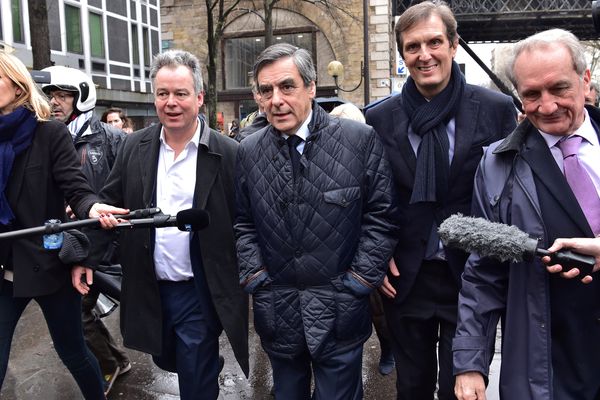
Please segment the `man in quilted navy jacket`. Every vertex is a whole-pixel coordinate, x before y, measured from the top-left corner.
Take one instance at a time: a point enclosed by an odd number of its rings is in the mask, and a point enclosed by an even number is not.
[[[395,243],[395,234],[398,218],[392,178],[382,145],[372,127],[357,122],[330,116],[314,102],[316,73],[310,54],[289,44],[276,44],[264,50],[254,65],[254,76],[270,125],[243,140],[239,148],[236,171],[236,234],[241,286],[253,295],[255,328],[272,363],[276,399],[310,399],[311,367],[315,377],[314,399],[361,399],[363,394],[361,376],[362,345],[372,333],[368,294],[382,283]]]

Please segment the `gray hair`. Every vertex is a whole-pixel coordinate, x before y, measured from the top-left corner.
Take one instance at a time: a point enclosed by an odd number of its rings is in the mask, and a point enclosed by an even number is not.
[[[345,103],[335,107],[331,110],[330,115],[348,119],[360,122],[365,123],[365,118],[362,112],[358,107],[351,103]]]
[[[570,52],[574,71],[581,77],[587,68],[587,63],[585,57],[585,49],[575,35],[568,31],[561,29],[552,29],[540,32],[518,42],[513,46],[512,53],[509,57],[506,67],[505,74],[516,89],[518,80],[514,72],[514,69],[516,60],[521,53],[538,49],[544,49],[562,45]]]
[[[300,74],[305,86],[308,87],[312,82],[316,81],[316,70],[310,53],[306,50],[287,43],[279,43],[268,47],[259,55],[253,67],[253,75],[255,83],[258,85],[258,74],[262,68],[277,61],[282,58],[291,57]]]
[[[203,85],[201,65],[197,57],[191,53],[183,50],[169,50],[165,52],[157,54],[154,58],[150,70],[150,77],[153,87],[155,86],[155,79],[160,69],[164,67],[173,68],[180,66],[184,66],[190,69],[193,78],[195,94],[201,93],[203,89]]]

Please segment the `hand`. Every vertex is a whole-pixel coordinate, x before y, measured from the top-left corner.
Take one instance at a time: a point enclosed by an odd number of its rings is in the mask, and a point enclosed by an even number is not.
[[[458,400],[484,400],[486,399],[484,378],[480,372],[466,372],[456,376],[455,385],[455,394]]]
[[[579,253],[594,256],[596,261],[593,272],[600,270],[600,237],[595,238],[574,238],[566,239],[558,238],[548,250],[552,253],[564,248],[572,250]],[[562,278],[571,279],[577,277],[580,273],[579,269],[574,268],[566,272],[562,272],[562,266],[558,264],[546,266],[549,273],[561,273]],[[580,280],[585,284],[592,282],[593,278],[589,275],[586,275]],[[550,257],[546,256],[541,259],[542,261],[547,264],[551,262]]]
[[[387,297],[392,299],[396,296],[396,291],[390,282],[386,274],[384,278],[382,286],[379,288],[380,292],[384,294]],[[397,277],[401,276],[392,256],[389,262],[389,272],[392,276]]]
[[[69,205],[67,205],[66,210],[67,217],[72,220],[78,219],[77,218],[73,211]]]
[[[118,225],[120,221],[115,218],[112,214],[125,214],[129,212],[129,209],[124,209],[101,203],[95,203],[91,208],[89,212],[89,218],[98,218],[100,223],[101,227],[105,229],[111,229]]]
[[[80,294],[85,295],[89,293],[90,288],[89,286],[93,284],[93,270],[87,267],[81,266],[74,266],[71,271],[72,283],[73,286]],[[85,281],[82,281],[83,277],[85,277]]]

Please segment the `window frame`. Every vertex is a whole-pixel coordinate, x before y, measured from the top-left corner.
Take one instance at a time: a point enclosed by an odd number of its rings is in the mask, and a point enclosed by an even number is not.
[[[98,58],[105,59],[106,55],[104,39],[104,26],[103,15],[92,11],[88,11],[88,25],[90,45],[90,58]],[[98,27],[93,26],[92,20],[94,20],[94,24],[98,23],[99,31],[98,35],[100,36],[96,37],[92,30]],[[97,46],[101,50],[101,54],[95,54],[94,51],[97,50]],[[97,39],[99,43],[95,42]]]
[[[219,99],[227,98],[233,95],[232,100],[242,100],[247,98],[247,95],[240,98],[240,94],[248,94],[252,98],[250,86],[242,88],[228,88],[226,80],[226,49],[227,41],[234,39],[249,38],[262,38],[264,41],[265,31],[253,31],[229,33],[224,35],[221,44],[221,55],[220,59],[221,79],[221,88],[223,89],[218,90]],[[317,36],[318,28],[314,26],[299,26],[297,27],[275,30],[273,33],[274,38],[281,35],[307,34],[311,35],[311,41],[312,49],[311,54],[314,64],[317,65]]]
[[[83,37],[81,15],[82,9],[74,5],[65,3],[64,6],[64,12],[65,18],[66,52],[80,55],[84,55]],[[78,42],[79,50],[72,48],[72,40],[77,39],[72,36],[74,33],[75,29],[78,29]],[[67,11],[70,10],[77,11],[78,18],[76,19],[77,23],[73,24],[71,18],[74,16]]]

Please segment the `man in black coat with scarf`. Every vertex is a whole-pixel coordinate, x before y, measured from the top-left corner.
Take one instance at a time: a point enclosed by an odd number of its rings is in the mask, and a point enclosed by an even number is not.
[[[516,110],[507,96],[467,84],[457,64],[453,61],[458,45],[457,22],[446,3],[426,1],[411,7],[402,14],[396,26],[398,47],[411,74],[401,93],[371,107],[366,113],[367,123],[373,126],[380,136],[388,153],[400,197],[400,206],[408,221],[400,230],[398,243],[386,278],[380,290],[385,294],[384,307],[392,336],[392,345],[396,362],[398,399],[434,399],[438,369],[436,347],[439,343],[439,400],[454,399],[451,344],[456,325],[457,305],[460,277],[467,257],[466,253],[442,247],[436,229],[447,216],[458,212],[470,214],[474,174],[484,146],[507,135],[516,127]]]

